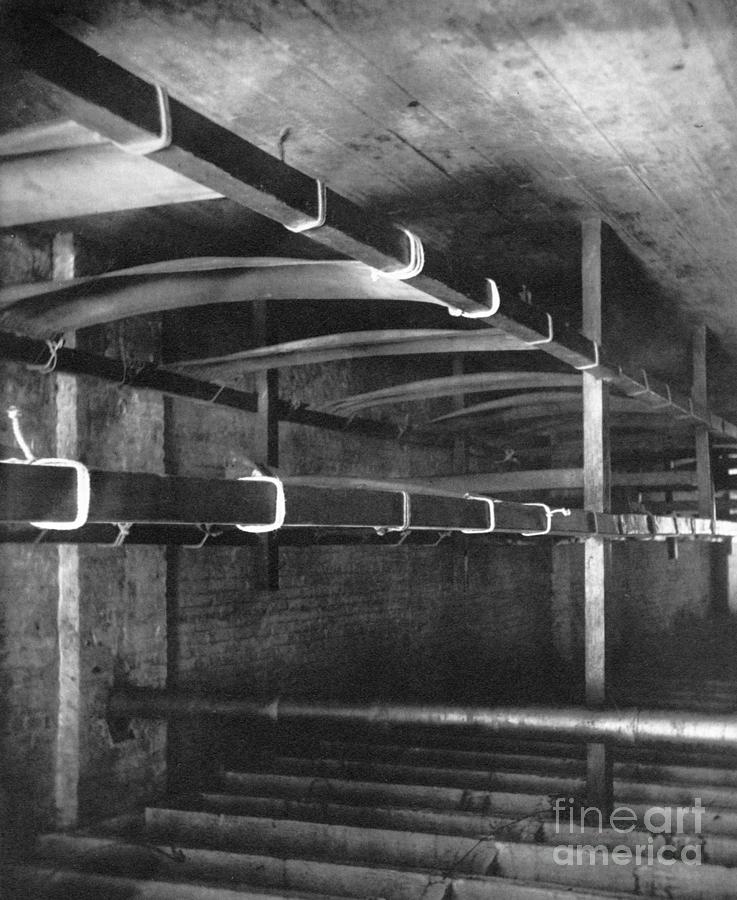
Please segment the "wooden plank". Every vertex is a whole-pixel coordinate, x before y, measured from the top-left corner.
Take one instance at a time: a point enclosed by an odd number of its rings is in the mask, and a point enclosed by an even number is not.
[[[730,540],[737,535],[737,521],[717,520],[713,527],[710,520],[687,517],[631,514],[615,515],[601,514],[595,515],[584,510],[571,509],[569,517],[557,514],[552,518],[550,535],[554,537],[584,537],[595,534],[606,540],[634,539],[639,540]],[[340,530],[335,526],[286,526],[277,535],[281,546],[392,546],[419,547],[436,546],[442,538],[433,530],[378,533],[373,529],[356,527]],[[181,525],[134,524],[124,541],[128,545],[163,545],[201,550],[219,546],[257,546],[258,536],[237,530],[231,526],[221,525],[209,533],[201,525]],[[46,530],[42,532],[28,525],[0,525],[0,543],[37,544],[90,544],[113,547],[119,534],[117,526],[112,524],[89,524],[75,531]],[[541,516],[536,516],[532,507],[525,511],[529,524],[525,525],[512,504],[506,507],[495,505],[495,512],[499,513],[498,532],[503,533],[518,533],[523,528],[545,528]]]
[[[268,472],[275,470],[279,464],[279,420],[278,416],[279,374],[277,369],[267,369],[256,374],[256,392],[258,400],[257,423],[255,434],[255,460],[257,464],[265,464]],[[257,582],[265,589],[274,591],[279,589],[279,543],[275,533],[269,533],[260,537],[257,566],[258,572]],[[258,300],[253,303],[253,332],[256,345],[271,344],[273,330],[268,301]]]
[[[698,492],[698,515],[705,517],[715,517],[714,488],[711,470],[710,437],[708,429],[699,425],[695,429],[696,465]],[[707,375],[707,333],[705,325],[694,328],[692,339],[692,394],[694,402],[704,407],[708,404]]]
[[[495,494],[509,492],[559,490],[563,489],[582,490],[584,483],[583,469],[569,468],[567,469],[543,469],[506,472],[472,473],[459,476],[436,476],[417,480],[422,483],[450,490]],[[657,472],[634,472],[612,473],[612,484],[617,486],[660,487],[669,486],[694,487],[696,481],[693,471],[669,471]]]
[[[464,436],[458,435],[454,437],[453,446],[453,454],[452,463],[453,471],[460,473],[466,473],[468,466],[468,461],[467,442]],[[464,360],[462,354],[457,354],[452,356],[451,362],[452,370],[452,378],[461,383],[467,380],[464,374]],[[461,410],[464,408],[466,401],[465,393],[461,389],[461,392],[453,394],[452,405],[455,410]]]
[[[344,300],[394,300],[422,302],[424,296],[403,283],[372,279],[371,268],[353,261],[316,261],[275,257],[240,258],[197,258],[184,261],[166,261],[153,265],[76,279],[68,285],[44,284],[12,286],[0,290],[0,327],[9,327],[25,333],[46,334],[107,323],[132,316],[218,303],[244,303],[262,298],[329,301]]]
[[[6,228],[21,225],[117,211],[215,199],[221,195],[144,158],[128,154],[109,144],[27,156],[19,156],[0,160],[0,227]]]
[[[266,525],[274,521],[277,489],[271,482],[210,479],[90,470],[91,491],[88,523],[198,524],[204,522],[228,524]],[[285,479],[286,525],[297,527],[374,528],[401,529],[406,525],[404,493],[411,494],[412,528],[454,530],[465,528],[485,530],[490,520],[488,503],[410,484],[354,479],[297,478]],[[77,506],[77,476],[70,468],[20,464],[0,464],[0,522],[67,521],[75,517]],[[544,520],[540,510],[521,504],[503,504],[499,526],[507,530],[539,530]]]
[[[563,430],[568,422],[576,422],[577,430],[581,431],[582,398],[574,396],[570,399],[539,401],[534,405],[520,405],[481,414],[474,413],[457,418],[452,415],[426,424],[434,429],[473,430],[480,431],[484,429],[495,430],[501,434],[506,428],[511,432],[515,424],[523,424],[537,419],[541,428]],[[675,434],[679,430],[675,423],[665,415],[660,415],[640,409],[629,398],[611,398],[610,403],[610,424],[614,427],[631,431],[648,430]],[[685,423],[680,426],[681,432],[690,434],[691,429]],[[467,407],[470,412],[474,407]]]
[[[608,511],[610,500],[610,463],[608,425],[608,412],[609,398],[607,385],[584,370],[583,375],[583,405],[584,499],[584,506],[597,511]],[[601,219],[585,219],[582,224],[582,277],[583,299],[583,330],[593,341],[601,342],[602,333],[601,290]]]
[[[581,376],[542,371],[532,372],[505,371],[462,374],[411,382],[360,394],[333,401],[320,407],[326,411],[341,413],[349,412],[354,413],[360,410],[386,404],[424,400],[430,398],[507,390],[520,390],[530,388],[577,387],[581,385]],[[457,402],[453,408],[462,409],[463,405]]]
[[[198,368],[208,371],[217,371],[216,367],[236,363],[238,373],[256,372],[268,368],[314,364],[345,359],[372,358],[377,356],[420,355],[432,353],[487,352],[517,352],[529,349],[525,344],[501,332],[488,330],[468,331],[437,329],[392,329],[381,331],[363,331],[332,334],[281,343],[276,345],[235,352],[222,357],[179,363],[172,367],[178,369]]]
[[[520,419],[537,414],[537,410],[550,406],[556,411],[576,411],[583,408],[583,400],[579,392],[572,391],[543,390],[545,391],[529,391],[522,394],[505,396],[501,398],[470,406],[432,419],[430,423],[438,423],[461,419],[471,416],[511,409],[512,420],[517,412]],[[629,397],[618,397],[609,401],[611,411],[617,413],[639,413],[653,416],[654,414],[648,407]],[[666,427],[671,424],[670,419],[666,417],[663,422]],[[531,411],[525,411],[525,407],[532,407]],[[579,376],[577,385],[581,383]]]
[[[585,695],[587,705],[596,708],[606,703],[606,587],[609,546],[597,537],[586,538],[584,549],[584,605]],[[609,512],[611,484],[608,420],[608,386],[585,371],[583,375],[583,473],[584,507],[597,512]],[[582,222],[582,278],[583,330],[592,340],[600,342],[602,335],[601,276],[601,220],[588,218]],[[613,779],[611,755],[606,743],[587,744],[587,774],[586,778],[587,804],[596,807],[604,817],[610,813],[613,797]]]
[[[58,545],[57,608],[58,663],[57,682],[58,705],[54,751],[54,797],[55,819],[57,827],[68,828],[76,825],[78,816],[78,790],[80,770],[80,715],[81,711],[80,646],[80,597],[81,593],[79,548],[71,545]],[[55,436],[57,458],[79,459],[78,411],[79,403],[77,378],[57,372],[55,398],[56,415]],[[72,279],[75,275],[76,256],[74,234],[67,232],[55,234],[52,243],[52,279],[59,282]],[[76,337],[72,334],[66,337],[72,345]]]
[[[105,138],[69,119],[54,119],[11,130],[0,134],[0,157],[10,157],[20,155],[39,154],[51,151],[73,149],[106,143]]]

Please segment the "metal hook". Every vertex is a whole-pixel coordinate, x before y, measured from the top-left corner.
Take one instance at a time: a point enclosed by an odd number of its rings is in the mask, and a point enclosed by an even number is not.
[[[392,270],[379,270],[381,274],[399,280],[407,280],[418,276],[422,271],[424,267],[425,257],[424,248],[421,239],[408,229],[402,227],[402,230],[407,237],[409,242],[409,261],[405,266]]]
[[[546,338],[527,341],[525,343],[531,346],[542,345],[552,342],[554,338],[553,333],[553,321],[550,313],[546,313],[548,324],[548,335]]]
[[[672,401],[670,385],[666,384],[667,400],[665,403],[649,407],[653,410],[663,409],[672,406]]]
[[[599,345],[596,341],[592,341],[594,347],[595,355],[595,362],[586,364],[581,366],[574,366],[575,369],[579,371],[584,371],[598,367],[600,364]]]
[[[401,526],[378,526],[374,529],[376,533],[382,536],[390,532],[408,532],[410,527],[411,513],[411,499],[410,494],[406,491],[400,491],[402,498],[403,521]]]
[[[34,527],[46,530],[76,530],[86,524],[89,512],[91,492],[89,471],[85,465],[78,461],[55,458],[42,458],[29,461],[30,465],[39,465],[70,468],[76,472],[76,497],[77,509],[73,519],[65,522],[30,522]]]
[[[644,389],[628,394],[629,397],[636,397],[646,393],[650,393],[649,381],[648,379],[647,372],[643,369],[641,369],[641,373],[643,377],[644,385],[645,385]]]
[[[557,513],[566,516],[571,516],[571,510],[567,508],[561,508],[551,509],[546,503],[526,503],[525,506],[533,506],[542,508],[545,512],[546,516],[546,527],[543,531],[521,532],[521,535],[525,537],[534,536],[543,536],[549,534],[551,529],[553,515]]]
[[[160,127],[159,134],[124,143],[112,142],[120,149],[131,154],[145,156],[168,147],[172,141],[172,125],[168,94],[166,90],[161,84],[156,83],[152,85],[156,92],[158,107]]]
[[[315,217],[295,224],[284,224],[284,227],[291,232],[296,233],[301,233],[322,227],[325,224],[327,211],[327,205],[326,184],[320,179],[316,179],[317,197],[317,213]]]
[[[493,279],[487,278],[487,291],[490,296],[490,307],[470,311],[466,311],[456,307],[448,307],[448,313],[452,316],[472,319],[489,317],[498,312],[501,303],[500,296],[497,285]]]
[[[460,529],[461,533],[466,534],[482,534],[494,532],[496,523],[495,518],[495,513],[494,500],[488,497],[466,493],[464,499],[485,502],[488,508],[489,525],[485,528],[464,528]]]
[[[283,482],[277,477],[257,474],[255,475],[242,477],[238,479],[239,481],[266,482],[273,484],[276,489],[276,496],[274,516],[274,522],[266,524],[246,525],[236,524],[238,530],[250,533],[265,533],[275,531],[282,527],[284,523],[286,512],[286,505],[284,487]]]

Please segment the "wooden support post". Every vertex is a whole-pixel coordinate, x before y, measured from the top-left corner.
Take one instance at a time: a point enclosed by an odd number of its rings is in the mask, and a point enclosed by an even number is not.
[[[602,707],[606,701],[606,576],[608,564],[609,545],[598,537],[590,537],[585,540],[585,692],[587,707]],[[606,383],[583,371],[583,429],[584,507],[597,512],[608,512],[610,504],[610,462],[608,424],[608,389]],[[591,340],[600,342],[602,337],[601,290],[601,221],[596,217],[582,222],[582,274],[583,332]],[[587,804],[601,810],[603,816],[609,815],[612,803],[612,764],[609,747],[604,743],[588,743],[587,748]]]
[[[453,472],[462,475],[466,474],[468,461],[468,453],[467,442],[464,436],[459,433],[454,436],[453,443]],[[454,354],[452,357],[452,376],[457,377],[464,375],[464,362],[462,354]],[[452,402],[452,406],[453,410],[460,410],[464,408],[466,404],[466,396],[462,394],[453,395]]]
[[[78,786],[80,767],[80,668],[79,619],[80,611],[79,548],[73,544],[63,545],[58,545],[58,594],[57,603],[58,667],[58,704],[54,767],[54,802],[57,827],[70,827],[76,825],[78,809]],[[55,398],[56,414],[56,455],[62,458],[78,459],[78,390],[77,377],[57,373]],[[75,260],[74,239],[72,233],[59,233],[54,236],[52,247],[52,276],[55,281],[71,280],[75,275]],[[67,342],[73,345],[74,335],[66,335]]]
[[[258,445],[255,451],[256,462],[266,465],[269,469],[277,467],[279,460],[278,369],[270,369],[256,373],[257,412],[258,418],[257,437]],[[277,534],[272,532],[264,535],[260,541],[260,550],[258,568],[258,580],[261,587],[267,590],[279,590],[279,547]],[[257,345],[262,346],[272,343],[271,327],[267,300],[258,300],[253,303],[253,317],[254,335]]]
[[[714,490],[711,470],[710,451],[710,436],[707,426],[697,425],[695,429],[696,467],[698,494],[698,515],[704,517],[714,519]],[[706,408],[708,400],[707,383],[706,339],[706,327],[702,325],[694,329],[692,340],[692,397],[694,404]]]

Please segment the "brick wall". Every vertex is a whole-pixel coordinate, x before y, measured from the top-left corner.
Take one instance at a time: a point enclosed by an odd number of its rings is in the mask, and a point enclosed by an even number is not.
[[[160,548],[79,548],[79,620],[59,607],[62,561],[71,551],[54,546],[0,545],[0,827],[4,851],[24,846],[35,831],[51,827],[60,819],[55,768],[68,766],[74,782],[78,773],[80,819],[113,814],[163,789],[166,728],[159,723],[134,722],[125,733],[111,734],[104,714],[108,689],[116,678],[159,686],[165,682],[166,626],[164,549]],[[163,405],[160,397],[104,387],[94,380],[78,379],[75,422],[66,423],[79,434],[78,458],[91,466],[163,471]],[[40,374],[12,364],[0,366],[0,439],[4,457],[19,456],[5,412],[11,404],[21,408],[24,434],[38,456],[56,454],[60,377]],[[0,240],[0,276],[4,284],[21,283],[50,277],[50,244],[7,235]],[[77,740],[64,748],[64,761],[59,763],[60,640],[79,650],[78,677],[64,688],[79,694],[78,698],[63,697],[78,728]],[[118,353],[120,331],[88,336],[102,350]],[[149,353],[151,342],[130,329],[122,334],[128,347]]]
[[[482,538],[456,539],[432,548],[332,547],[286,548],[280,549],[280,590],[270,593],[257,590],[255,574],[256,553],[250,549],[210,548],[176,551],[176,607],[177,683],[188,688],[229,688],[265,696],[276,694],[349,698],[398,697],[490,700],[514,689],[516,672],[542,660],[549,649],[550,558],[546,544],[506,545]],[[358,475],[386,478],[452,472],[451,452],[282,424],[280,428],[280,469],[287,474]],[[171,403],[168,438],[170,471],[183,474],[235,477],[244,472],[257,444],[256,417],[175,401]],[[326,399],[377,386],[375,367],[363,362],[325,364],[308,379],[306,371],[281,377],[281,395],[316,405]],[[386,361],[381,381],[420,377],[406,360]],[[448,410],[445,399],[426,410],[428,416]]]
[[[0,545],[0,852],[25,842],[36,829],[46,826],[53,819],[53,762],[57,712],[57,651],[56,606],[58,559],[56,548]],[[41,377],[13,364],[1,364],[0,369],[0,443],[4,449],[2,458],[23,456],[15,445],[6,411],[11,404],[22,408],[24,433],[35,452],[46,454],[54,451],[54,380]],[[46,278],[49,274],[50,246],[6,236],[0,241],[0,277],[5,285]]]
[[[343,699],[404,698],[490,701],[507,693],[522,667],[540,661],[548,652],[549,569],[547,555],[537,547],[501,546],[482,539],[469,540],[468,575],[465,579],[462,542],[448,542],[436,548],[327,547],[281,549],[280,591],[266,592],[254,589],[250,551],[227,548],[179,551],[178,634],[180,684],[189,687],[232,688],[266,697],[276,694]]]
[[[667,545],[660,542],[630,542],[612,544],[612,562],[607,597],[608,647],[615,671],[624,671],[628,666],[638,667],[653,650],[673,640],[689,623],[704,620],[713,609],[713,547],[709,544],[679,542],[677,559],[670,558]],[[584,600],[583,569],[583,543],[557,543],[552,551],[552,602],[553,640],[561,657],[580,669],[583,656]]]
[[[117,683],[164,687],[166,680],[167,647],[166,634],[166,564],[164,547],[124,546],[120,548],[80,547],[80,683],[81,701],[79,805],[80,820],[86,821],[127,809],[164,791],[166,775],[166,725],[159,721],[135,720],[110,729],[104,708],[111,685]],[[91,381],[80,381],[79,419],[80,457],[90,467],[157,473],[164,472],[164,404],[161,396]],[[79,342],[86,348],[117,356],[123,351],[143,360],[156,355],[158,344],[158,325],[154,318],[142,318],[81,334]]]

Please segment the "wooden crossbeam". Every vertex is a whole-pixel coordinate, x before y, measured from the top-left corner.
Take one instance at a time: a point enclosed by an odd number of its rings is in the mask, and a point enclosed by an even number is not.
[[[406,482],[319,476],[296,476],[283,479],[286,505],[284,529],[364,529],[402,533],[415,531],[488,533],[491,510],[495,521],[494,534],[550,533],[555,536],[598,536],[609,539],[676,537],[686,539],[731,537],[737,534],[737,522],[663,516],[599,514],[589,510],[551,510],[545,504],[486,500]],[[196,526],[205,522],[228,526],[268,524],[274,522],[277,491],[272,482],[210,479],[90,470],[91,495],[87,527],[122,522],[148,526]],[[0,464],[0,525],[71,521],[77,512],[77,474],[70,468],[40,464]],[[64,531],[65,540],[74,533]],[[193,531],[187,532],[187,544]]]
[[[90,474],[91,493],[88,519],[89,523],[194,524],[205,522],[262,526],[274,522],[277,492],[273,483],[266,481],[217,480],[123,472],[92,470]],[[286,482],[287,508],[285,524],[295,527],[382,528],[401,529],[406,524],[403,489],[389,483],[366,487],[345,479],[329,481],[293,477]],[[5,463],[0,466],[0,523],[72,521],[77,511],[77,475],[72,468]],[[485,529],[489,521],[488,503],[442,492],[431,492],[412,486],[412,527],[422,529]],[[507,526],[533,530],[540,528],[542,520],[538,510],[520,505],[520,509],[506,510]]]
[[[562,469],[545,469],[482,473],[448,476],[435,476],[416,480],[423,483],[448,490],[468,491],[493,495],[526,491],[569,490],[581,490],[584,485],[583,469],[578,468]],[[649,472],[621,472],[612,474],[612,485],[648,488],[696,488],[696,473],[688,470],[674,471],[669,470]]]
[[[218,383],[195,378],[147,363],[141,367],[128,365],[118,360],[84,352],[68,347],[55,350],[55,372],[96,377],[118,385],[157,391],[166,395],[180,397],[208,405],[217,405],[254,413],[258,411],[258,397],[256,393],[246,392]],[[425,446],[452,446],[452,438],[439,434],[432,434],[371,419],[348,418],[293,404],[277,398],[274,403],[278,420],[307,426]],[[45,341],[0,331],[0,358],[35,366],[43,366],[52,361],[49,347]]]
[[[120,144],[148,138],[161,132],[159,99],[154,87],[47,22],[16,16],[3,37],[7,59],[25,69],[50,95],[56,107],[68,117]],[[273,220],[292,227],[317,222],[321,194],[315,181],[170,97],[171,139],[169,146],[149,155],[154,161]],[[627,373],[598,348],[598,342],[553,319],[548,313],[510,294],[494,317],[494,326],[574,367],[596,364],[590,371],[594,378],[606,380],[626,395],[638,395],[648,406],[664,408],[673,416],[704,424],[713,434],[737,437],[737,426],[691,402],[689,397],[644,373]],[[391,221],[366,212],[328,188],[325,192],[324,222],[304,232],[306,238],[385,273],[407,265],[412,255],[412,239]],[[481,315],[490,311],[488,272],[455,264],[434,248],[425,246],[423,270],[407,282],[430,303],[443,305],[456,312]]]

